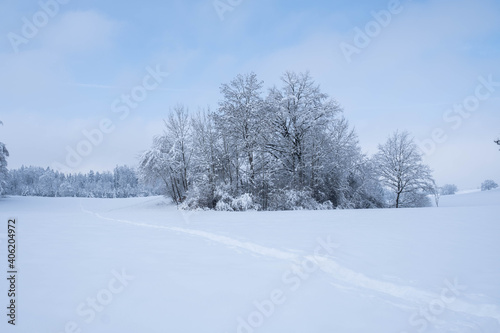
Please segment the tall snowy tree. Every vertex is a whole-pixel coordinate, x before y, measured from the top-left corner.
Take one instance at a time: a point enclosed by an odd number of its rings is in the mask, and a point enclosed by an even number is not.
[[[320,191],[326,194],[326,198],[333,203],[334,207],[345,208],[371,208],[383,206],[382,198],[382,190],[374,174],[374,167],[362,153],[359,145],[358,138],[353,128],[350,127],[348,122],[343,116],[330,123],[327,133],[327,145],[318,150],[324,152],[324,160],[319,163],[318,173],[317,177],[321,183]]]
[[[216,129],[215,120],[215,116],[209,109],[207,112],[201,111],[193,117],[192,122],[193,144],[193,189],[190,197],[193,199],[192,206],[201,207],[215,208],[216,202],[216,191],[218,183],[222,179],[228,178],[230,171],[228,167],[223,165],[223,156],[219,132]]]
[[[244,75],[239,75],[227,84],[222,84],[220,91],[222,96],[215,118],[217,127],[222,135],[225,145],[227,156],[230,161],[231,171],[235,176],[230,178],[231,184],[235,187],[236,193],[241,192],[255,192],[257,167],[257,155],[259,151],[260,134],[263,128],[262,124],[264,120],[262,92],[263,82],[259,81],[255,73],[251,73]]]
[[[8,177],[7,162],[7,158],[9,155],[9,153],[4,143],[0,142],[0,195],[4,194],[6,189],[7,181]],[[4,125],[3,124],[0,120],[0,125]]]
[[[269,112],[269,129],[266,133],[266,148],[280,163],[286,178],[290,180],[292,187],[299,188],[312,185],[307,176],[310,165],[316,158],[314,145],[319,143],[317,135],[324,132],[334,117],[341,109],[337,102],[321,91],[319,86],[314,82],[309,73],[302,73],[286,72],[281,78],[283,84],[280,90],[275,87],[271,89],[267,101]]]
[[[380,178],[383,184],[389,188],[394,194],[394,205],[396,208],[403,207],[414,207],[423,205],[427,199],[426,195],[432,192],[434,184],[430,169],[427,165],[423,164],[422,157],[413,139],[408,132],[397,132],[388,138],[386,143],[378,147],[378,152],[374,158]]]
[[[139,174],[142,180],[149,183],[154,183],[158,180],[162,180],[166,187],[166,191],[177,204],[182,202],[186,197],[191,181],[190,167],[191,167],[192,148],[191,125],[187,110],[183,106],[179,105],[172,110],[165,122],[165,129],[164,134],[155,138],[152,146],[148,151],[144,152],[140,158],[139,169]]]

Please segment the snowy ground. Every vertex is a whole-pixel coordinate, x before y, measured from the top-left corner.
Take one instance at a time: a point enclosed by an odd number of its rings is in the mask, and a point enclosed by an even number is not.
[[[442,197],[440,208],[387,210],[220,213],[216,212],[180,212],[160,198],[116,199],[41,198],[13,197],[0,200],[0,266],[4,275],[7,270],[7,218],[18,218],[18,314],[16,328],[7,325],[7,280],[0,282],[1,332],[218,332],[346,332],[410,333],[415,332],[500,332],[500,190],[487,192],[476,192]]]

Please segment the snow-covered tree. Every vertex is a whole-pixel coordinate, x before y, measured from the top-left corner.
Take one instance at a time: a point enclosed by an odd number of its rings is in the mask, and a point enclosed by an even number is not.
[[[5,193],[6,188],[7,184],[8,175],[7,164],[7,158],[9,155],[9,153],[4,143],[0,142],[0,196]],[[3,124],[0,120],[0,125],[4,125]]]
[[[230,177],[231,169],[222,163],[224,159],[222,151],[222,147],[219,133],[216,128],[215,121],[215,116],[210,110],[206,111],[200,111],[192,118],[193,148],[192,160],[193,180],[193,186],[189,193],[187,206],[194,208],[199,208],[206,207],[212,209],[216,208],[216,194],[217,186],[221,180]]]
[[[186,198],[191,182],[191,172],[192,142],[190,121],[187,110],[182,106],[179,105],[172,110],[165,122],[165,130],[163,135],[155,137],[152,147],[141,155],[139,166],[139,174],[142,180],[148,183],[155,183],[158,179],[164,183],[166,191],[175,203],[179,204]]]
[[[394,201],[393,206],[397,208],[404,207],[416,207],[426,205],[428,200],[427,194],[432,192],[433,184],[433,180],[430,169],[427,165],[423,164],[422,157],[413,139],[408,132],[397,132],[388,138],[386,143],[378,147],[378,152],[374,158],[379,176],[383,184],[389,188],[394,194]]]
[[[112,187],[115,191],[115,197],[122,198],[132,197],[138,195],[138,178],[135,170],[127,166],[116,166],[111,176],[113,177]],[[107,192],[107,185],[111,183],[103,179],[105,175],[100,175],[97,172],[96,177],[96,186],[103,194]]]
[[[299,189],[311,185],[312,179],[308,177],[308,172],[318,158],[315,149],[320,149],[316,146],[324,139],[320,136],[326,132],[329,124],[333,121],[334,116],[342,110],[337,102],[321,91],[320,87],[314,82],[309,73],[302,73],[286,72],[281,78],[283,84],[280,89],[276,87],[272,88],[266,101],[269,114],[267,120],[269,125],[266,134],[266,149],[280,164],[282,177],[294,188]]]
[[[442,189],[435,183],[432,189],[431,194],[433,195],[434,199],[434,200],[436,207],[439,207],[439,204],[442,193]]]
[[[491,180],[485,180],[481,185],[481,191],[486,191],[494,189],[498,187],[498,185],[495,181]]]
[[[335,120],[330,122],[325,138],[325,144],[313,147],[316,156],[323,156],[320,160],[314,161],[312,169],[315,183],[313,187],[316,199],[321,202],[328,200],[337,208],[371,208],[384,206],[383,199],[383,191],[378,182],[374,173],[373,165],[361,152],[357,135],[343,116]]]
[[[259,81],[255,73],[251,73],[244,75],[239,75],[227,84],[222,84],[220,91],[222,95],[218,110],[215,114],[216,125],[224,141],[224,147],[226,151],[227,157],[232,162],[228,165],[231,176],[230,179],[231,184],[234,188],[237,195],[240,191],[254,193],[256,186],[257,162],[258,164],[257,156],[261,150],[259,145],[262,130],[265,119],[262,95],[263,82]]]

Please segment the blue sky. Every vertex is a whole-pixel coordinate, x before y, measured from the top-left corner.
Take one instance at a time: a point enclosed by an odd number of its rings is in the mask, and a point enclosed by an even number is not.
[[[138,154],[149,146],[152,136],[162,132],[162,120],[176,103],[184,103],[194,112],[200,107],[216,107],[219,98],[218,87],[238,74],[253,71],[269,86],[279,83],[279,77],[285,70],[310,71],[323,90],[343,104],[345,114],[357,131],[364,151],[369,155],[396,129],[409,130],[420,143],[428,140],[436,129],[441,129],[446,137],[426,157],[439,183],[455,183],[463,188],[475,188],[486,178],[500,179],[500,153],[492,142],[500,133],[500,85],[496,88],[455,128],[443,118],[454,104],[461,104],[481,85],[479,77],[500,82],[500,5],[499,1],[401,1],[398,13],[371,38],[368,46],[362,48],[347,61],[340,46],[344,43],[353,45],[358,30],[365,32],[370,22],[376,22],[372,12],[389,11],[390,1],[242,1],[220,19],[212,0],[192,1],[152,1],[134,2],[70,0],[60,5],[55,14],[31,37],[15,51],[9,38],[13,34],[21,36],[25,17],[29,22],[43,9],[40,3],[51,3],[56,0],[28,1],[3,0],[0,4],[0,119],[5,123],[0,129],[0,139],[10,150],[9,166],[33,165],[50,166],[57,162],[64,164],[68,147],[75,147],[84,138],[82,131],[96,129],[103,118],[112,120],[115,127],[73,170],[79,171],[112,169],[116,164],[134,164]],[[147,98],[122,121],[112,111],[113,101],[140,84],[150,68],[158,66],[170,73],[157,89],[148,93]]]

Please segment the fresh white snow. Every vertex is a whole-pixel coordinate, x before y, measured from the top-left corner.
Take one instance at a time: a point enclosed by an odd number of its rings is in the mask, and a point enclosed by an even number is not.
[[[18,218],[18,258],[19,272],[16,327],[7,324],[7,282],[4,278],[0,284],[2,315],[1,332],[357,332],[500,332],[500,190],[473,192],[441,197],[440,208],[404,209],[226,213],[179,211],[162,198],[102,199],[12,197],[0,199],[0,268],[7,272],[6,227],[8,217]]]

